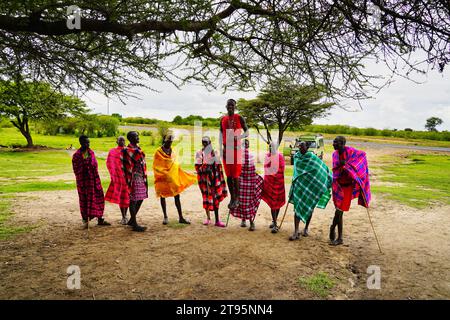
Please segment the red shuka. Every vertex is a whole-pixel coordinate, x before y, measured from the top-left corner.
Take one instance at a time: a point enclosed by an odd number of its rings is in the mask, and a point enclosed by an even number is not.
[[[223,162],[226,175],[231,178],[237,178],[240,176],[242,168],[242,142],[240,136],[242,131],[242,127],[240,119],[242,117],[238,114],[234,114],[231,116],[225,115],[221,120],[222,135],[224,148],[223,155]],[[232,142],[227,141],[227,138],[232,140]]]

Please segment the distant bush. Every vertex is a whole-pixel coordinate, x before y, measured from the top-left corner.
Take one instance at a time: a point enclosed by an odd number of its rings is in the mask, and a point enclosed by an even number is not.
[[[135,117],[126,117],[128,118],[122,118],[121,121],[123,123],[144,124],[157,124],[162,121],[160,120],[151,118]]]
[[[96,137],[115,136],[118,132],[119,120],[115,117],[104,115],[87,114],[79,117],[68,117],[52,121],[45,121],[37,122],[35,127],[38,133],[49,135],[66,134],[78,135],[85,134],[91,137]]]
[[[444,141],[450,141],[450,132],[448,131],[437,132],[433,131],[414,131],[410,128],[405,128],[405,130],[390,129],[386,129],[380,130],[373,128],[359,128],[342,125],[309,125],[301,129],[304,131],[313,133],[332,134],[340,134],[344,135],[346,134],[358,136],[377,136],[390,137],[414,139],[422,139]]]
[[[195,122],[201,122],[202,126],[205,127],[218,127],[220,123],[220,118],[205,118],[199,115],[189,115],[188,117],[184,118],[178,115],[173,119],[172,123],[176,125],[189,125],[194,126]]]
[[[13,127],[13,125],[9,119],[2,117],[0,117],[0,128],[9,128]]]

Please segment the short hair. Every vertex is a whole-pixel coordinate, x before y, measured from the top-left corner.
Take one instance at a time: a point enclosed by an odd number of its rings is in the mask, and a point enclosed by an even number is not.
[[[227,105],[229,102],[233,102],[234,106],[235,105],[237,104],[236,100],[232,99],[228,99],[227,101]]]
[[[305,145],[307,149],[310,147],[310,143],[309,143],[305,141],[300,141],[299,144],[299,146],[304,145]]]
[[[79,138],[79,142],[81,145],[83,141],[84,143],[88,138],[89,137],[85,135],[81,135]]]
[[[129,131],[127,134],[127,138],[130,142],[132,135],[137,134],[137,132],[135,131]]]
[[[346,143],[346,138],[343,136],[338,136],[334,139],[337,140],[339,140],[343,142],[343,145],[347,144]]]

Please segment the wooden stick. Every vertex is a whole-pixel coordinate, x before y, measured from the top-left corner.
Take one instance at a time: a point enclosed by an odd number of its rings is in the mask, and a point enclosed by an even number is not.
[[[367,212],[369,221],[371,225],[376,241],[379,249],[380,253],[382,253],[381,247],[376,233],[372,222],[368,206],[366,198],[362,188],[361,187],[361,192],[363,196],[364,201],[366,205]]]
[[[89,241],[89,217],[87,217],[87,238]]]
[[[228,214],[226,224],[226,228],[228,225],[229,219],[231,211],[230,209],[228,212]]]
[[[286,206],[281,222],[279,226],[278,227],[278,231],[281,230],[281,227],[285,218],[285,217],[287,210],[287,209],[289,205],[289,200],[286,205]]]

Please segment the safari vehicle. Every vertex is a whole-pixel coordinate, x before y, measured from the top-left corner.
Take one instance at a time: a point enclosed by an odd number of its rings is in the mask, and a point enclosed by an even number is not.
[[[309,151],[314,153],[321,159],[323,158],[324,148],[324,141],[323,136],[319,134],[313,135],[303,135],[298,137],[294,140],[286,140],[283,150],[283,156],[290,157],[290,162],[292,166],[295,153],[299,150],[299,144],[302,140],[310,144]]]

